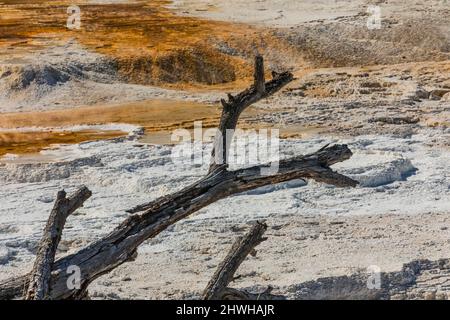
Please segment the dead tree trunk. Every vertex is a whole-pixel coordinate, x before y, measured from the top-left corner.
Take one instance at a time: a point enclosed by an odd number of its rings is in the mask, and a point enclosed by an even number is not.
[[[206,300],[222,300],[226,289],[229,283],[233,281],[234,275],[239,267],[244,261],[249,254],[253,253],[255,247],[267,239],[262,236],[267,229],[267,225],[257,221],[247,234],[242,237],[240,237],[236,240],[226,257],[219,265],[215,273],[206,288],[203,294],[203,298]]]
[[[73,254],[60,259],[54,263],[51,284],[50,298],[61,299],[77,297],[94,280],[100,276],[109,272],[123,263],[135,259],[137,247],[148,239],[154,237],[171,225],[214,202],[232,195],[264,186],[301,178],[307,178],[341,187],[356,186],[357,182],[330,169],[330,165],[349,159],[352,154],[346,145],[337,145],[323,148],[312,154],[281,160],[278,165],[279,170],[276,174],[268,176],[260,174],[263,166],[256,166],[228,172],[226,163],[213,163],[208,174],[197,182],[175,193],[136,207],[127,212],[136,213],[129,217],[108,235]],[[229,94],[229,102],[221,101],[224,107],[219,129],[235,129],[240,113],[251,104],[271,95],[293,80],[293,75],[288,72],[277,75],[264,85],[265,91],[261,92],[261,86],[253,86],[234,97]],[[10,279],[0,283],[0,299],[9,299],[21,294],[22,288],[26,285],[29,275]],[[81,271],[81,289],[69,290],[66,285],[67,275],[66,270],[71,264],[79,267]],[[227,153],[228,147],[222,149],[215,144],[215,153]],[[229,140],[222,145],[228,146]],[[261,82],[255,78],[255,82]]]
[[[79,208],[92,194],[88,188],[82,187],[70,197],[66,199],[66,192],[63,190],[58,192],[54,207],[47,222],[44,233],[39,245],[35,262],[31,274],[28,290],[25,295],[25,300],[42,300],[47,298],[51,277],[51,273],[57,248],[61,239],[62,233],[67,217]]]
[[[272,95],[278,91],[287,84],[294,80],[292,73],[287,72],[276,74],[272,80],[266,83],[265,82],[263,57],[257,56],[255,59],[254,85],[235,96],[228,94],[228,101],[222,99],[221,101],[223,108],[218,130],[215,139],[211,159],[210,172],[214,171],[217,167],[222,165],[226,166],[228,162],[228,153],[233,131],[236,127],[240,116],[245,109],[256,102],[262,99]]]
[[[219,265],[215,273],[205,289],[203,295],[203,300],[286,300],[284,296],[271,294],[272,287],[267,288],[264,292],[258,293],[253,293],[228,287],[229,284],[235,279],[234,275],[239,267],[245,260],[249,254],[255,257],[256,253],[255,247],[268,238],[263,238],[264,233],[267,229],[267,224],[257,221],[247,233],[243,237],[239,237],[235,242],[225,258]]]

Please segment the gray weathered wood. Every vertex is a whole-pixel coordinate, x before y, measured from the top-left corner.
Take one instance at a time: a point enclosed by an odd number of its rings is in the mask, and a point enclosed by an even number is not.
[[[264,66],[263,57],[259,55],[258,54],[255,58],[254,82],[254,85],[257,93],[261,94],[261,95],[265,93],[265,83]]]
[[[28,289],[25,296],[26,300],[44,300],[48,295],[52,269],[57,248],[61,239],[62,233],[67,217],[80,207],[92,194],[88,188],[83,186],[67,199],[65,190],[58,191],[56,200],[47,223],[41,240],[39,244],[35,262],[31,274]]]
[[[134,208],[129,211],[142,213],[132,215],[122,223],[113,231],[103,238],[73,254],[56,261],[53,270],[51,298],[55,299],[70,298],[77,294],[78,290],[68,290],[66,285],[67,277],[66,271],[68,266],[77,265],[82,270],[81,279],[83,290],[94,280],[100,276],[109,272],[121,264],[134,258],[136,250],[141,243],[150,238],[154,237],[169,226],[214,202],[232,195],[264,186],[301,178],[308,178],[342,187],[347,186],[356,186],[357,182],[330,169],[330,165],[350,158],[352,154],[346,145],[335,145],[320,150],[314,153],[280,161],[278,173],[271,176],[261,175],[261,166],[229,171],[219,168],[197,182],[173,194]],[[0,283],[0,299],[7,299],[20,295],[29,275],[13,279],[8,279]]]
[[[240,116],[246,108],[260,100],[268,97],[274,94],[290,82],[294,80],[293,74],[289,72],[279,73],[274,73],[273,79],[265,84],[263,58],[260,56],[256,56],[255,60],[254,83],[251,87],[234,96],[228,93],[228,101],[222,99],[221,102],[223,106],[220,122],[215,139],[211,157],[210,172],[214,171],[218,167],[228,164],[228,151],[232,140],[233,132],[236,128]]]
[[[209,173],[198,181],[177,192],[138,206],[129,210],[132,215],[124,221],[112,232],[77,252],[56,261],[53,266],[49,298],[56,299],[78,298],[84,296],[86,289],[91,282],[122,264],[135,258],[137,249],[144,241],[157,235],[171,225],[214,202],[232,195],[269,185],[301,178],[311,179],[341,187],[356,186],[357,182],[345,176],[331,170],[330,166],[338,162],[345,161],[353,155],[346,145],[336,145],[329,147],[327,146],[313,153],[279,161],[277,173],[269,176],[261,174],[264,165],[241,169],[228,172],[226,163],[211,166]],[[224,108],[220,124],[220,129],[235,129],[239,116],[244,109],[253,103],[276,92],[293,79],[293,75],[288,72],[275,75],[274,79],[264,84],[264,92],[253,86],[234,97],[230,97],[228,102],[222,101]],[[30,275],[25,275],[0,282],[0,299],[9,299],[20,296],[29,279]],[[81,288],[69,290],[67,286],[67,268],[74,265],[81,269]],[[263,70],[262,63],[255,61],[256,70]]]
[[[216,271],[204,291],[203,295],[203,299],[208,300],[220,300],[224,299],[225,292],[230,282],[232,281],[237,270],[247,257],[254,249],[258,245],[263,241],[267,239],[262,237],[267,228],[266,223],[256,222],[249,231],[243,237],[239,237],[234,243],[232,247],[224,259],[219,265]],[[234,290],[234,294],[226,293],[230,296],[233,295],[237,297],[245,298],[244,293]]]

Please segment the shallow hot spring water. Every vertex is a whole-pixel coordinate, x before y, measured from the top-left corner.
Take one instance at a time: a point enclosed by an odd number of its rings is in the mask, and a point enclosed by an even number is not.
[[[144,142],[151,143],[166,142],[170,137],[170,131],[179,128],[192,128],[194,121],[202,121],[204,126],[211,126],[216,124],[219,116],[219,108],[208,105],[183,101],[159,100],[153,100],[110,106],[97,106],[63,110],[46,111],[42,112],[10,113],[0,114],[0,157],[10,154],[22,156],[26,155],[29,159],[31,154],[36,154],[45,149],[54,147],[63,144],[72,144],[103,139],[108,139],[126,135],[129,133],[116,128],[118,123],[144,127],[146,134],[143,138]],[[108,128],[108,124],[117,124],[112,126]]]
[[[145,135],[140,139],[141,143],[158,144],[173,144],[177,142],[170,139],[173,130],[181,128],[190,130],[194,129],[194,121],[200,121],[203,128],[217,127],[220,116],[220,107],[186,101],[164,100],[148,100],[111,106],[94,106],[71,109],[39,112],[9,113],[0,114],[0,162],[45,161],[51,160],[41,156],[40,151],[66,144],[75,144],[83,142],[109,139],[127,135],[133,126],[145,128]],[[299,133],[304,134],[314,133],[318,129],[312,128],[300,128],[296,126],[285,126],[280,129],[280,138],[296,137]],[[257,128],[260,126],[250,123],[246,125],[246,120],[263,111],[251,107],[242,114],[240,128]]]

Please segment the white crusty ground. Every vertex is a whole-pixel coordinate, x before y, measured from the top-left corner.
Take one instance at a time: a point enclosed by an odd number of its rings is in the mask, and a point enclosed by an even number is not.
[[[202,17],[209,19],[246,23],[275,27],[291,27],[302,23],[319,22],[326,22],[361,15],[367,15],[367,10],[370,5],[380,6],[382,19],[388,19],[392,17],[421,17],[425,13],[441,13],[448,10],[448,3],[441,0],[415,1],[406,3],[402,0],[381,1],[361,0],[230,0],[226,1],[214,0],[174,0],[169,7],[175,10],[178,14]]]
[[[405,240],[415,242],[441,223],[442,213],[450,212],[450,175],[449,171],[450,149],[427,146],[427,141],[449,134],[441,129],[425,129],[418,134],[405,138],[377,135],[338,139],[330,137],[316,137],[305,140],[282,140],[280,149],[285,157],[314,151],[327,143],[347,143],[355,155],[351,159],[332,168],[361,181],[361,186],[354,188],[338,188],[313,182],[292,182],[219,201],[178,223],[144,245],[139,250],[140,256],[137,262],[128,264],[97,281],[93,288],[97,297],[144,298],[188,297],[201,291],[214,267],[235,238],[233,231],[242,232],[252,220],[265,219],[271,228],[268,233],[270,239],[262,246],[272,252],[251,260],[251,271],[245,266],[242,270],[258,273],[246,281],[242,280],[240,285],[269,284],[280,286],[281,292],[286,293],[289,285],[320,276],[353,271],[359,268],[367,268],[369,262],[391,269],[398,267],[409,259],[422,257],[422,245],[400,245],[398,240],[406,235],[398,230],[407,228],[403,222],[397,226],[382,224],[377,232],[369,231],[374,225],[363,223],[364,219],[422,219],[429,216],[431,220],[410,230],[413,234]],[[144,145],[132,139],[82,143],[44,152],[49,159],[59,159],[59,162],[19,164],[13,162],[0,167],[0,176],[2,205],[0,209],[0,279],[24,272],[31,266],[36,246],[58,190],[63,188],[69,191],[82,184],[87,185],[93,192],[93,197],[67,221],[60,254],[73,251],[108,232],[128,215],[125,210],[137,204],[177,190],[193,182],[205,174],[205,168],[197,165],[182,165],[172,160],[171,146]],[[373,248],[373,237],[378,234],[392,240],[390,248],[367,252],[367,240],[358,236],[362,232],[368,234]],[[329,227],[335,228],[347,227],[347,232],[333,234],[334,239],[330,244],[323,240]],[[432,244],[426,247],[426,257],[430,258],[440,253]],[[359,249],[346,257],[347,246],[356,242]],[[327,268],[310,265],[318,255]],[[438,238],[448,235],[448,230],[443,228]],[[337,252],[322,256],[333,247]],[[204,153],[208,156],[210,146],[204,146]],[[439,248],[447,243],[435,240]],[[139,289],[145,284],[153,290]],[[309,254],[313,256],[309,262],[304,260]],[[307,251],[308,255],[302,256],[301,250]],[[346,225],[357,219],[355,225]]]

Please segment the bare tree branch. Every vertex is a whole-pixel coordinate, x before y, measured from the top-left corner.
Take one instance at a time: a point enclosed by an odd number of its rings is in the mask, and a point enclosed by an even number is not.
[[[267,228],[266,223],[256,222],[246,235],[239,237],[235,242],[225,258],[219,265],[215,273],[205,289],[202,297],[206,300],[219,300],[223,299],[225,291],[231,281],[233,281],[234,275],[239,267],[258,244],[267,239],[262,237]]]
[[[67,199],[65,190],[58,192],[56,201],[52,210],[39,245],[35,262],[31,274],[28,290],[25,296],[25,300],[42,300],[47,298],[51,277],[51,273],[57,248],[61,239],[62,233],[67,217],[80,207],[92,194],[90,190],[84,186]]]
[[[293,74],[289,72],[274,74],[274,78],[265,84],[263,57],[258,55],[255,60],[254,85],[235,96],[228,94],[228,101],[222,99],[221,101],[223,108],[211,158],[210,173],[219,167],[226,168],[228,161],[228,151],[232,140],[233,132],[237,125],[241,113],[250,105],[258,101],[274,94],[294,79]],[[220,166],[224,164],[225,166]]]
[[[255,58],[254,82],[254,86],[258,94],[263,95],[265,92],[265,83],[264,66],[263,57],[259,55],[258,54]]]

